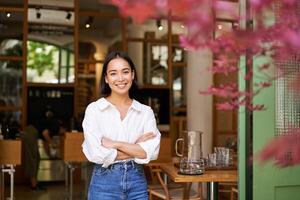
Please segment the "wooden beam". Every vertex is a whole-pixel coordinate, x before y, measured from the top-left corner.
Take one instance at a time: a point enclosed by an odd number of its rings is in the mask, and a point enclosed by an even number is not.
[[[23,61],[23,57],[17,56],[0,56],[0,61]],[[24,56],[24,51],[23,54]]]
[[[5,11],[16,12],[25,12],[25,8],[23,7],[9,7],[1,6],[0,9],[0,11],[4,11],[5,13]],[[24,6],[26,4],[24,1]],[[27,0],[23,0],[25,1]]]
[[[110,12],[96,11],[88,11],[82,10],[80,11],[79,12],[79,16],[89,16],[100,17],[115,18],[123,18],[117,13]]]

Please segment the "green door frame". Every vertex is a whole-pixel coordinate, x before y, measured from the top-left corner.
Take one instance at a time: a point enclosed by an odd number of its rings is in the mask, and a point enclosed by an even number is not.
[[[252,161],[253,153],[253,114],[251,110],[245,109],[245,107],[239,108],[238,121],[238,153],[239,151],[238,160],[238,171],[239,179],[238,183],[239,195],[239,199],[246,200],[253,200],[253,165]],[[245,56],[241,57],[239,65],[241,70],[239,74],[239,87],[240,91],[252,91],[252,79],[245,81],[244,78],[247,73],[252,67],[252,63],[247,63],[246,60],[248,60],[251,55],[249,55],[249,52],[245,52]],[[250,14],[250,4],[249,0],[240,0],[240,15],[246,16],[246,19],[241,19],[240,24],[241,29],[252,29],[252,20]],[[251,98],[246,101],[251,101]]]

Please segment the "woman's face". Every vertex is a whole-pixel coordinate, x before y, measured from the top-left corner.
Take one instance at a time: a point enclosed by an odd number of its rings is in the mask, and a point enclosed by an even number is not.
[[[134,78],[134,72],[132,71],[130,66],[128,62],[122,58],[115,58],[108,63],[105,79],[105,81],[109,86],[111,88],[112,94],[125,95],[129,95],[129,90],[132,84],[132,82]]]

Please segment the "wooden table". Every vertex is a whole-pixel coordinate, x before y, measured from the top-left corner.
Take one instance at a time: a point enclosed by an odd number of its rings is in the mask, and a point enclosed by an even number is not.
[[[207,170],[201,175],[182,175],[178,174],[179,168],[175,167],[173,163],[168,163],[170,164],[163,164],[160,166],[163,171],[175,182],[187,183],[194,182],[206,182],[208,187],[208,192],[207,196],[208,196],[207,200],[214,200],[218,199],[218,183],[221,182],[237,182],[238,179],[237,170]]]
[[[0,140],[0,168],[1,166],[0,182],[1,186],[0,191],[0,199],[4,199],[4,174],[7,173],[10,175],[10,200],[14,199],[14,174],[15,170],[13,166],[21,164],[22,144],[21,140]]]

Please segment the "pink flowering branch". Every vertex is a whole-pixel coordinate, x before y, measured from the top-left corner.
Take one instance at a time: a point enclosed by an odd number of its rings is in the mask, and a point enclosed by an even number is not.
[[[225,33],[216,39],[211,36],[215,30],[213,18],[212,14],[217,10],[222,10],[228,13],[234,13],[230,6],[226,6],[218,1],[213,1],[210,6],[211,10],[207,8],[210,1],[200,0],[111,0],[112,4],[118,6],[122,15],[127,17],[131,17],[135,23],[142,23],[146,20],[151,18],[170,17],[167,13],[172,13],[172,18],[180,19],[189,30],[188,35],[180,35],[180,40],[181,46],[189,50],[196,50],[200,48],[209,48],[217,56],[214,61],[212,66],[208,69],[211,73],[228,76],[241,70],[235,62],[241,56],[247,54],[251,55],[246,61],[246,67],[247,73],[244,78],[246,80],[260,80],[253,83],[253,92],[240,91],[236,83],[228,83],[216,86],[211,86],[206,90],[199,93],[206,95],[214,95],[224,98],[223,102],[216,105],[219,110],[229,110],[238,109],[242,106],[249,110],[256,111],[266,110],[265,106],[261,104],[254,106],[252,101],[253,97],[272,85],[272,82],[280,77],[290,73],[284,66],[269,62],[263,64],[256,69],[252,69],[252,57],[263,57],[271,60],[282,61],[291,60],[292,55],[300,51],[300,20],[298,8],[296,0],[278,0],[276,6],[274,7],[274,0],[250,0],[252,10],[255,15],[255,27],[250,30],[235,29],[231,32]],[[289,136],[279,136],[272,140],[262,151],[258,158],[263,162],[272,159],[280,166],[300,164],[300,133],[299,129],[291,129]],[[273,8],[277,10],[275,24],[266,24],[266,19],[265,12]],[[291,87],[296,91],[300,91],[300,74],[295,74],[296,80],[291,83]],[[277,75],[269,75],[268,70],[277,71]],[[232,16],[233,18],[245,20],[245,16]]]
[[[270,160],[274,160],[275,164],[281,167],[294,166],[292,165],[300,164],[300,129],[298,128],[296,129],[291,129],[287,134],[278,136],[273,139],[269,142],[266,145],[256,156],[258,160],[262,163],[264,163]]]

